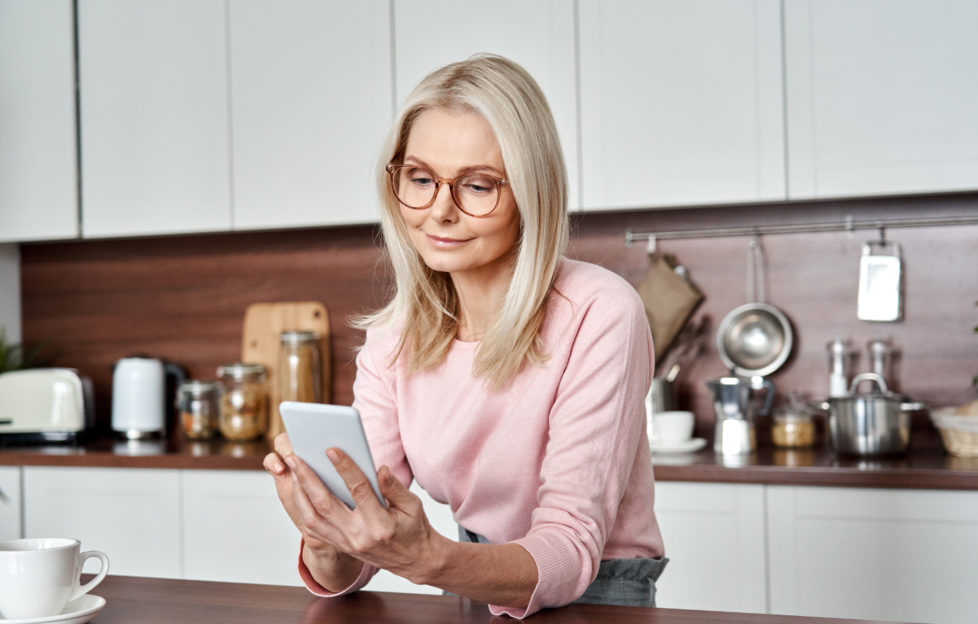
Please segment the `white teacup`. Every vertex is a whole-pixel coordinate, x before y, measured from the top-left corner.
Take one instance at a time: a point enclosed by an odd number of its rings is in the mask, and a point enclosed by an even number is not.
[[[653,443],[670,444],[685,442],[692,438],[695,422],[694,414],[690,411],[665,411],[653,413],[651,419],[651,439]]]
[[[103,580],[108,572],[109,562],[107,555],[99,551],[80,552],[80,543],[77,539],[59,538],[29,538],[0,542],[0,614],[7,619],[21,619],[53,616],[61,614],[68,602],[76,599],[91,590]],[[90,558],[98,558],[102,564],[96,576],[84,585],[79,584],[83,563]]]

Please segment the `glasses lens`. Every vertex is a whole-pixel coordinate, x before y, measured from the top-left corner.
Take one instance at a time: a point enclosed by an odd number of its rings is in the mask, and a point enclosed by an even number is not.
[[[498,200],[498,184],[495,179],[481,174],[472,174],[461,177],[455,182],[453,190],[457,202],[462,209],[470,215],[479,216],[485,215],[493,211]]]
[[[400,202],[411,208],[420,208],[426,206],[432,199],[437,189],[437,185],[433,174],[423,168],[410,166],[405,166],[394,169],[392,176],[393,191]]]

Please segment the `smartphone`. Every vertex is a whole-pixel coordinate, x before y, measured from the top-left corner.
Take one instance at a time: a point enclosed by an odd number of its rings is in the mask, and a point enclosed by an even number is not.
[[[345,503],[349,508],[354,509],[356,505],[345,483],[325,453],[328,448],[337,447],[347,454],[367,477],[379,501],[386,507],[386,503],[380,492],[375,468],[359,415],[356,409],[350,406],[284,401],[279,406],[284,425],[294,452],[313,469],[333,495]]]

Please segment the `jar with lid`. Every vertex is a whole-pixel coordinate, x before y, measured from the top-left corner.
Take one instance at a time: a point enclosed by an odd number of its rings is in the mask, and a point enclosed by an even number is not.
[[[237,362],[219,367],[218,371],[223,391],[221,402],[219,428],[224,437],[233,441],[245,441],[254,439],[264,434],[268,426],[268,402],[267,375],[265,367],[261,364]]]
[[[308,331],[282,331],[280,335],[280,354],[278,371],[279,383],[279,397],[283,400],[306,402],[322,402],[322,378],[319,347],[319,337],[316,333]]]
[[[218,430],[220,407],[219,401],[220,393],[220,386],[217,381],[207,380],[188,380],[179,385],[177,397],[177,406],[180,413],[180,419],[185,438],[192,440],[201,440],[213,438]]]
[[[785,448],[808,448],[813,446],[815,442],[815,422],[812,414],[803,403],[800,397],[793,392],[788,404],[775,411],[771,430],[772,440],[775,446]]]

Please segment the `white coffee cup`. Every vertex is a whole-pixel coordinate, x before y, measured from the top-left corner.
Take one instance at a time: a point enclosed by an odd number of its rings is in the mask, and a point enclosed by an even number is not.
[[[664,411],[651,414],[651,438],[653,443],[670,444],[685,442],[691,439],[694,430],[695,420],[693,412],[687,411]]]
[[[61,614],[68,602],[86,594],[103,580],[108,572],[109,560],[105,553],[98,551],[80,552],[80,543],[77,539],[61,538],[28,538],[0,542],[0,614],[7,619],[21,619],[53,616]],[[79,584],[83,563],[90,558],[98,558],[102,564],[96,576],[84,585]]]

